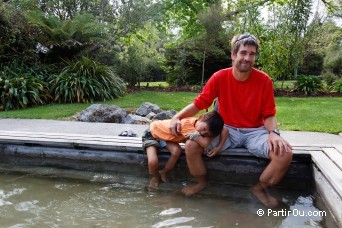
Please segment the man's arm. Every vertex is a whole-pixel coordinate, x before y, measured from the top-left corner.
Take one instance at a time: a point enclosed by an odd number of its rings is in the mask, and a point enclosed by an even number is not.
[[[269,137],[268,141],[269,147],[269,152],[274,152],[275,154],[279,154],[281,157],[285,153],[291,152],[292,148],[290,144],[280,136],[272,131],[273,130],[277,129],[277,123],[276,118],[275,116],[271,116],[267,118],[266,118],[264,122],[265,129],[269,131]]]
[[[177,136],[180,131],[181,126],[180,121],[182,118],[195,116],[200,110],[192,103],[190,104],[184,108],[173,117],[169,127],[170,131],[173,135]]]

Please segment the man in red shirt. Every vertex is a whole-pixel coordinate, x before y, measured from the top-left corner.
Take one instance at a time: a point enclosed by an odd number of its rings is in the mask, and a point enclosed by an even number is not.
[[[176,136],[180,130],[180,119],[196,115],[201,110],[206,109],[212,105],[213,101],[217,98],[218,104],[217,110],[221,115],[224,121],[225,125],[229,130],[229,136],[222,150],[229,148],[246,147],[248,151],[256,156],[261,157],[269,158],[270,162],[259,178],[260,182],[251,190],[257,195],[265,188],[279,183],[285,174],[292,161],[292,148],[289,143],[282,138],[277,128],[275,101],[272,82],[269,76],[265,73],[253,67],[259,46],[259,42],[255,36],[248,34],[243,34],[232,39],[231,48],[232,67],[218,71],[210,78],[203,89],[202,93],[195,99],[193,103],[187,106],[174,116],[170,124],[170,130]],[[186,157],[190,173],[198,182],[194,185],[185,187],[181,191],[186,195],[191,195],[203,189],[206,185],[206,169],[203,160],[202,155],[204,151],[195,141],[187,140],[185,149]],[[213,147],[217,141],[213,140]]]

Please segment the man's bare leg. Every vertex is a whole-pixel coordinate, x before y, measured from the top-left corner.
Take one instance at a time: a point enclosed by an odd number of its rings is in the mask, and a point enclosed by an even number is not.
[[[270,159],[271,159],[270,163],[266,168],[261,175],[257,184],[250,189],[253,194],[266,206],[272,208],[278,206],[279,202],[277,199],[269,195],[265,190],[269,187],[273,186],[279,183],[282,179],[286,173],[291,163],[292,159],[292,151],[288,153],[286,153],[282,156],[273,154],[275,153],[270,153]]]
[[[261,175],[259,179],[265,186],[272,186],[278,184],[282,179],[286,173],[292,161],[292,150],[289,152],[284,154],[283,156],[277,155],[272,152],[269,153],[270,162]]]
[[[258,200],[266,206],[270,208],[274,208],[278,206],[279,205],[279,201],[274,197],[267,193],[266,189],[269,187],[264,186],[262,182],[258,182],[257,184],[252,187],[251,187],[250,191],[258,198]]]
[[[199,144],[191,140],[187,140],[185,147],[186,158],[189,170],[191,175],[195,178],[197,182],[196,184],[185,187],[182,189],[182,193],[187,196],[190,196],[200,191],[205,188],[207,184],[206,177],[206,169],[202,156],[204,151],[202,147],[199,146]]]

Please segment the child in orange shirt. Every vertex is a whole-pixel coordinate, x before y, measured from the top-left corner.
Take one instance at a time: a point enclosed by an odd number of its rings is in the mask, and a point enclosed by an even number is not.
[[[220,143],[217,147],[211,150],[216,152],[220,150],[228,136],[228,132],[227,128],[223,128],[224,123],[219,113],[215,111],[206,113],[198,118],[192,117],[181,119],[181,132],[176,136],[172,135],[169,129],[170,121],[172,120],[164,120],[152,122],[149,127],[144,133],[142,137],[143,147],[144,150],[147,154],[149,172],[151,176],[149,187],[154,188],[158,187],[159,183],[159,176],[165,183],[167,180],[167,173],[173,169],[182,152],[182,150],[179,143],[184,142],[188,139],[196,141],[201,147],[206,148],[210,143],[212,138],[220,134],[221,132]],[[170,157],[163,170],[158,171],[158,158],[157,154],[158,148],[162,148],[166,147],[171,153]]]

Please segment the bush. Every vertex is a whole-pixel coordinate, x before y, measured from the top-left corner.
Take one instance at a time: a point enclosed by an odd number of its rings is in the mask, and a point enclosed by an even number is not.
[[[328,51],[324,59],[324,69],[334,72],[336,74],[341,74],[342,72],[342,49],[340,46],[336,46],[333,50]]]
[[[51,97],[48,91],[46,84],[43,80],[43,75],[36,69],[23,65],[19,65],[19,64],[15,62],[10,65],[5,67],[0,67],[0,96],[1,100],[0,105],[0,110],[7,110],[23,108],[30,106],[43,104]]]
[[[342,78],[339,78],[341,79],[335,81],[332,85],[333,89],[333,93],[334,92],[342,93]]]
[[[22,15],[20,11],[13,7],[9,4],[0,2],[0,63],[10,63],[14,59],[18,60],[27,64],[34,63],[39,57],[36,51],[35,47],[36,45],[35,36],[39,31],[32,27],[28,22],[26,18]]]
[[[306,94],[307,95],[314,95],[322,89],[322,81],[316,76],[308,76],[302,75],[298,77],[295,83],[295,90],[299,91],[297,92],[302,92]]]
[[[329,71],[325,72],[322,75],[323,80],[327,83],[328,86],[331,86],[338,78],[333,72]]]
[[[77,102],[77,103],[90,102],[102,100],[110,100],[125,94],[126,89],[124,81],[116,75],[110,67],[98,63],[86,57],[82,57],[80,60],[72,61],[66,61],[67,65],[60,74],[54,76],[49,80],[50,88],[54,96],[56,102],[70,103]]]

